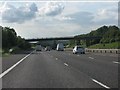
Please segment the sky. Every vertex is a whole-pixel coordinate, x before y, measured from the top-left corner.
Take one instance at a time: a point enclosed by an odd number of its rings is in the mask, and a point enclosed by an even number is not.
[[[0,5],[0,25],[9,27],[14,28],[18,35],[22,37],[27,39],[30,38],[40,38],[59,37],[65,37],[72,36],[89,33],[90,31],[95,30],[100,27],[104,25],[118,25],[118,2],[117,0],[113,0],[107,1],[109,0],[89,1],[91,0],[85,1],[71,1],[64,0],[54,1],[48,1],[50,0],[44,1],[40,1],[18,0],[11,1],[9,0],[5,1],[1,0]]]

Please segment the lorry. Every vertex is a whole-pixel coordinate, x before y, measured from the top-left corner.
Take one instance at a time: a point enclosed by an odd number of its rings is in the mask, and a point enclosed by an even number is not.
[[[35,47],[36,51],[42,51],[42,49],[41,45],[36,45],[36,49]]]
[[[64,47],[63,43],[58,43],[57,46],[56,50],[59,51],[64,51]]]

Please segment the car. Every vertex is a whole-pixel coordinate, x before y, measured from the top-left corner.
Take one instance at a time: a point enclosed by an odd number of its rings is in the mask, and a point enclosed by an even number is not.
[[[36,45],[36,49],[35,47],[36,51],[42,51],[42,49],[41,45]]]
[[[79,46],[75,46],[73,49],[73,54],[79,54],[77,53],[84,54],[85,54],[85,49],[83,47]]]
[[[50,46],[47,46],[45,49],[45,51],[50,51]]]
[[[57,46],[56,50],[59,51],[64,51],[64,47],[63,43],[58,43]]]

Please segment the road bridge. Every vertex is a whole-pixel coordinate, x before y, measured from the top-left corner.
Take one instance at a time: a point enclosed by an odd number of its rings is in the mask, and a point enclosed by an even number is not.
[[[55,40],[90,40],[97,39],[101,39],[103,37],[54,37],[52,38],[40,38],[34,39],[36,38],[31,39],[27,39],[25,40],[29,42],[36,41],[42,41]]]

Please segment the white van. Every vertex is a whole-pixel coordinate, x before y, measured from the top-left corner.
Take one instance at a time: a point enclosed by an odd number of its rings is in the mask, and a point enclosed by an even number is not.
[[[64,51],[64,47],[63,43],[59,43],[58,45],[57,43],[57,46],[56,50],[59,51]]]
[[[42,49],[41,45],[36,45],[36,51],[42,51]]]

